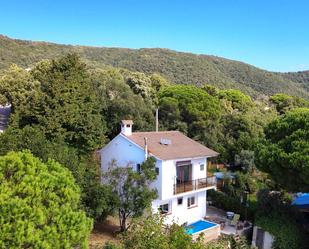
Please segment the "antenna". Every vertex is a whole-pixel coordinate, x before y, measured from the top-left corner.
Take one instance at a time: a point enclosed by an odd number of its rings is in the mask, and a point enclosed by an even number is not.
[[[159,111],[157,107],[156,112],[156,132],[158,132],[159,126],[159,116],[158,118],[159,113],[158,115]]]

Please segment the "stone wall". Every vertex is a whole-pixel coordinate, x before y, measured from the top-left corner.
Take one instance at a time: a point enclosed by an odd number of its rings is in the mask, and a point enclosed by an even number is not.
[[[192,235],[194,240],[195,240],[199,237],[202,232],[203,234],[204,242],[206,243],[213,240],[218,238],[220,235],[220,226],[218,225],[215,226],[210,228],[205,231],[197,233],[196,233]]]

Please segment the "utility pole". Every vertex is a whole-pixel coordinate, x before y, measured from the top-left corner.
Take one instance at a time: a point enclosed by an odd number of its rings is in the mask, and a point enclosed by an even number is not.
[[[156,125],[155,129],[157,133],[159,129],[159,119],[158,114],[159,116],[158,112],[159,112],[157,107],[156,112]]]

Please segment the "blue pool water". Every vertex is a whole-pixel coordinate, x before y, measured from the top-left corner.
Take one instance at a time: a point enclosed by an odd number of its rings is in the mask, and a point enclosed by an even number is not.
[[[212,227],[216,226],[217,224],[209,222],[202,220],[200,220],[185,227],[186,233],[190,235],[204,230]]]

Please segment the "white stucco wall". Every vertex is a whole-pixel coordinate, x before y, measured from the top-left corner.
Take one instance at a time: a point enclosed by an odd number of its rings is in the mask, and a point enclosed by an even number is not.
[[[108,144],[100,151],[101,162],[101,166],[102,172],[106,172],[110,164],[113,160],[116,160],[117,165],[123,167],[130,165],[134,167],[139,163],[140,165],[145,159],[145,153],[144,149],[136,145],[124,137],[120,133]],[[161,184],[162,180],[162,161],[157,159],[156,165],[159,169],[159,174],[156,181],[152,183],[151,187],[156,188],[160,199],[162,198]]]
[[[160,206],[161,205],[169,203],[170,207],[170,214],[165,215],[165,220],[166,224],[171,224],[173,221],[180,225],[187,222],[189,224],[199,220],[206,216],[206,195],[207,191],[204,190],[204,191],[196,193],[187,193],[181,196],[183,199],[182,205],[178,205],[177,200],[179,198],[174,198],[166,200],[157,200],[153,201],[152,206],[153,212],[157,212]],[[195,207],[188,208],[187,205],[187,198],[192,196],[195,196],[197,204]]]
[[[263,230],[263,229],[257,226],[254,226],[253,231],[252,242],[252,246],[257,247],[257,243],[258,237],[257,239],[258,233],[258,229],[260,229],[264,231],[263,236],[263,238],[258,238],[261,240],[263,240],[262,246],[257,248],[260,249],[272,249],[273,244],[274,240],[274,236],[268,232]]]
[[[188,159],[180,159],[178,160],[170,160],[162,161],[163,172],[162,173],[162,189],[164,189],[164,191],[162,194],[162,200],[173,198],[174,194],[174,185],[176,182],[176,163],[180,161],[186,161],[191,159]],[[201,178],[205,178],[207,175],[207,158],[199,158],[195,159],[192,159],[191,158],[192,168],[192,180],[198,179]],[[200,165],[204,163],[204,169],[202,172],[200,169]]]
[[[144,151],[133,144],[126,139],[121,135],[120,134],[117,136],[107,145],[100,151],[101,159],[101,167],[103,171],[107,171],[108,168],[112,160],[116,160],[118,166],[124,167],[138,163],[142,163],[144,161],[145,153]]]
[[[156,181],[150,185],[158,190],[158,198],[152,202],[152,207],[155,213],[157,212],[160,205],[168,203],[170,204],[171,214],[166,215],[166,223],[171,223],[173,220],[179,224],[187,223],[191,223],[199,220],[206,216],[206,196],[207,192],[205,189],[201,189],[176,195],[174,195],[174,185],[176,182],[176,163],[180,161],[186,161],[190,160],[192,164],[192,178],[193,180],[207,177],[207,158],[203,158],[168,160],[163,161],[156,157],[156,165],[159,169],[159,174]],[[136,164],[141,163],[145,160],[145,153],[144,149],[133,143],[121,134],[119,134],[107,145],[100,151],[101,161],[101,168],[103,172],[107,171],[111,161],[116,160],[117,165],[121,167],[125,167],[129,165],[136,167]],[[197,204],[195,207],[189,208],[187,206],[187,199],[194,194]],[[179,197],[183,197],[183,205],[178,205],[177,200]],[[200,165],[204,163],[204,168],[201,172]]]

